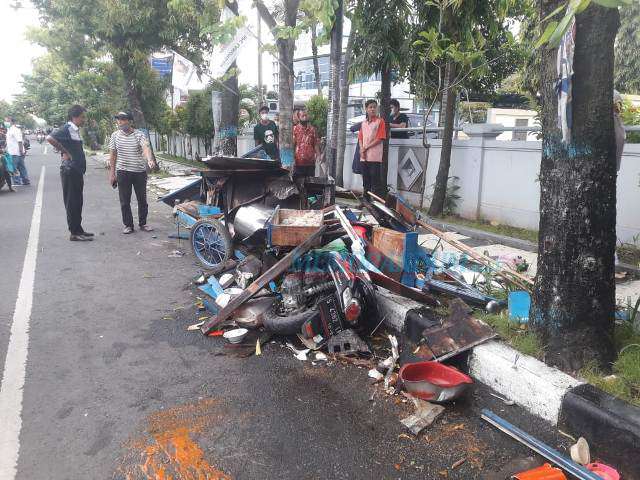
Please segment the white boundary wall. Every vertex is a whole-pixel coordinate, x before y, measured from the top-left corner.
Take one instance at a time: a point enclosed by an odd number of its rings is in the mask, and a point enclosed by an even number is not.
[[[537,230],[539,222],[539,187],[538,178],[541,156],[541,141],[495,141],[496,132],[495,127],[486,124],[473,126],[473,130],[464,132],[471,137],[465,140],[453,140],[450,176],[457,176],[460,188],[456,193],[461,197],[457,203],[457,213],[466,218],[487,220],[524,228]],[[388,183],[415,206],[427,208],[438,168],[442,140],[430,140],[428,160],[421,138],[402,140],[390,140]],[[640,144],[626,144],[617,185],[617,234],[620,241],[633,242],[633,236],[640,234]],[[419,179],[410,191],[405,190],[398,177],[399,152],[405,157],[409,148],[427,171],[426,180]],[[351,135],[347,140],[343,173],[345,188],[362,191],[362,177],[352,173],[352,161],[357,138]]]

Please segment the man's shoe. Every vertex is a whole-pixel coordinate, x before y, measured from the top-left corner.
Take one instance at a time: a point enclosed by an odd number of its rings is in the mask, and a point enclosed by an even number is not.
[[[134,229],[131,227],[128,226],[124,228],[122,232],[124,234],[130,234],[134,232]]]
[[[140,226],[139,229],[146,232],[151,232],[155,230],[151,227],[145,224]]]
[[[95,235],[94,233],[86,232],[83,229],[80,234],[80,235],[88,237],[94,237]]]
[[[71,234],[70,237],[70,241],[91,241],[94,239],[91,237],[89,237],[77,234]]]

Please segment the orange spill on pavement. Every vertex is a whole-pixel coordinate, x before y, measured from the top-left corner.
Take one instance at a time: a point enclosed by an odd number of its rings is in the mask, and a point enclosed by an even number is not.
[[[129,452],[118,472],[128,480],[231,480],[230,476],[210,465],[204,457],[204,452],[192,437],[221,419],[219,401],[212,399],[205,399],[198,402],[156,412],[150,416],[146,435],[128,443]]]
[[[175,430],[154,435],[155,444],[148,446],[143,453],[146,457],[141,467],[141,471],[148,479],[161,480],[232,480],[229,476],[213,467],[204,459],[204,451],[190,438],[189,431],[185,428],[180,428]]]

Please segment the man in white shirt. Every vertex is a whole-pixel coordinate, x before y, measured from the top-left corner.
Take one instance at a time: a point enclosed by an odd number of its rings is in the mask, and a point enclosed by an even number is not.
[[[19,181],[18,185],[29,185],[30,183],[27,170],[24,162],[24,158],[26,153],[22,131],[16,125],[13,117],[7,116],[5,119],[5,125],[7,128],[7,151],[12,157],[12,161],[19,174]]]

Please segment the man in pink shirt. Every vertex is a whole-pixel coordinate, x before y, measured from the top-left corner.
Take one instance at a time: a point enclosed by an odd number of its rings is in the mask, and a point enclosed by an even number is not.
[[[378,103],[372,99],[365,102],[366,115],[366,119],[362,124],[358,136],[360,152],[363,181],[363,193],[369,191],[378,195],[382,194],[381,173],[381,168],[383,157],[383,142],[386,138],[386,129],[384,120],[377,115]]]

